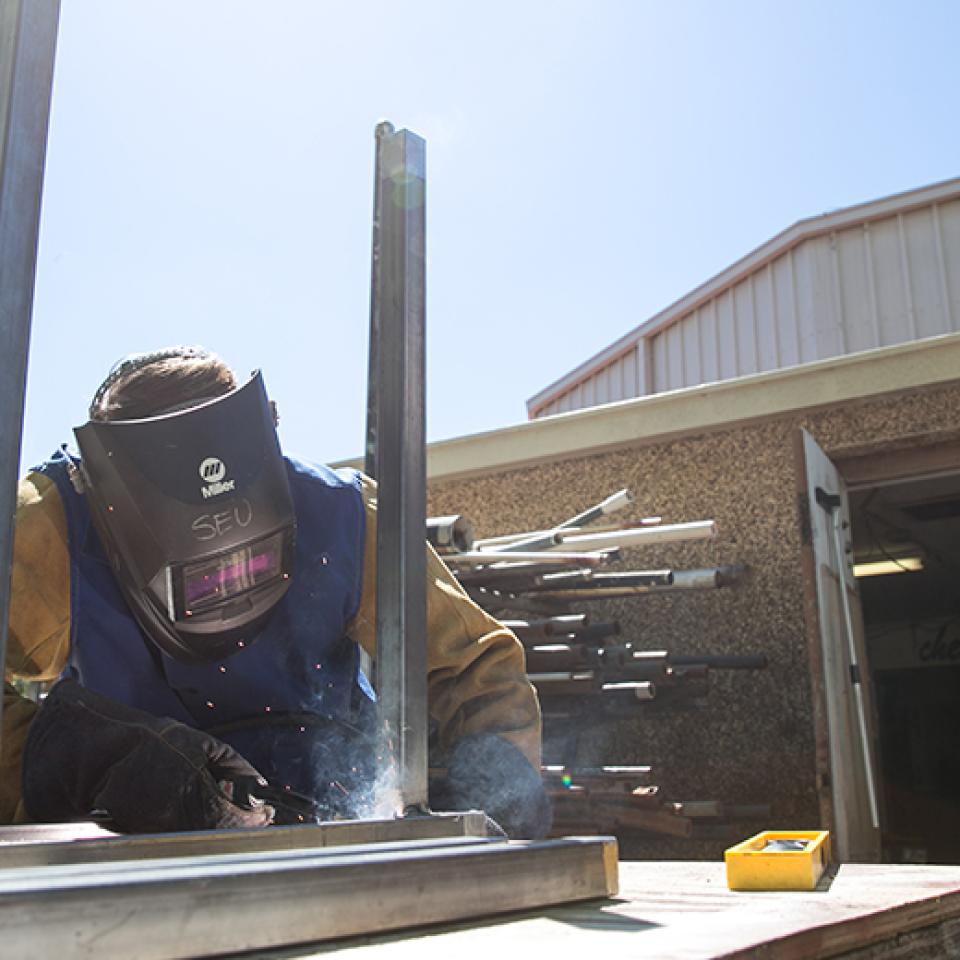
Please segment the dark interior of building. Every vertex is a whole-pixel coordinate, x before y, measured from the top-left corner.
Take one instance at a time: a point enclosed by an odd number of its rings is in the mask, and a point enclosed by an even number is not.
[[[876,697],[884,852],[886,859],[896,862],[960,863],[960,474],[915,480],[855,491],[850,498],[855,561],[867,638],[867,654]]]

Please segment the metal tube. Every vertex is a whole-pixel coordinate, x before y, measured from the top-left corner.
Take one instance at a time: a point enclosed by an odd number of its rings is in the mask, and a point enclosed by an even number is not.
[[[620,510],[631,504],[634,498],[628,489],[623,489],[606,498],[596,505],[564,521],[557,525],[558,529],[588,525],[603,516]]]
[[[560,523],[554,528],[541,534],[532,536],[528,539],[522,539],[497,547],[500,552],[511,552],[521,550],[547,549],[560,543],[560,530],[587,526],[604,515],[618,511],[633,502],[633,498],[628,490],[624,489],[610,496],[600,503],[573,517]]]
[[[631,586],[625,586],[599,587],[586,584],[579,588],[575,587],[537,591],[535,595],[537,599],[561,601],[576,601],[581,602],[671,592],[674,586],[659,586],[654,584]]]
[[[279,826],[268,829],[237,829],[130,836],[112,834],[91,824],[26,825],[0,828],[0,870],[30,866],[76,863],[88,864],[118,861],[304,850],[363,844],[489,836],[488,820],[480,811],[407,818],[333,821],[312,825]]]
[[[586,614],[563,615],[539,619],[512,620],[508,619],[502,620],[503,625],[514,632],[522,640],[532,642],[543,642],[550,638],[559,637],[565,637],[585,628],[589,622]]]
[[[21,442],[28,351],[35,280],[41,198],[60,0],[0,0],[0,672],[5,673],[6,636],[9,611],[13,532]]]
[[[713,538],[716,534],[716,526],[714,520],[706,520],[644,528],[615,531],[605,533],[568,535],[560,532],[560,549],[571,550],[594,550],[617,546],[642,546],[662,543],[681,542]]]
[[[559,545],[561,542],[558,532],[548,532],[542,535],[514,541],[500,546],[491,552],[504,553],[529,552],[550,549]]]
[[[425,222],[425,145],[422,139],[405,129],[395,133],[389,123],[377,126],[377,204],[375,236],[379,238],[379,253],[374,249],[374,304],[371,311],[376,337],[377,377],[371,387],[376,389],[374,466],[378,484],[377,561],[377,676],[379,716],[387,744],[397,762],[401,803],[404,812],[427,810],[426,575],[425,536],[426,512],[424,422]]]
[[[468,518],[459,515],[442,517],[428,518],[426,522],[427,539],[442,556],[452,552],[460,552],[471,551],[473,544],[473,527]]]
[[[527,540],[561,532],[556,528],[552,528],[507,534],[475,540],[474,545],[477,549],[496,551],[503,545],[522,540]],[[616,530],[655,526],[662,523],[662,517],[653,516],[634,521],[627,521],[619,523],[597,524],[591,524],[588,528],[584,526],[562,528],[563,534],[608,532]]]
[[[478,566],[474,567],[466,566],[454,573],[462,585],[478,585],[513,592],[522,592],[531,585],[537,582],[537,578],[544,573],[555,572],[560,564],[539,563],[506,564],[502,567]]]
[[[626,663],[628,652],[627,647],[592,647],[584,644],[568,643],[566,644],[539,644],[526,649],[526,667],[529,673],[584,669],[586,667],[597,668],[603,671],[620,671]]]
[[[601,689],[605,692],[629,692],[633,694],[637,700],[646,701],[655,699],[656,695],[656,687],[654,683],[649,681],[621,681],[619,682],[612,682],[603,684]]]
[[[157,960],[230,954],[452,921],[567,902],[613,896],[618,892],[616,841],[611,838],[576,838],[527,844],[469,840],[258,854],[99,864],[87,870],[77,865],[4,870],[0,876],[0,926],[7,955],[23,957],[85,956],[105,960]]]
[[[667,587],[673,584],[673,573],[669,570],[616,572],[612,573],[600,573],[587,569],[542,575],[536,578],[530,587],[531,591],[554,590],[562,588],[585,589],[617,587],[645,587],[650,586]]]
[[[642,574],[637,582],[631,583],[629,574],[607,573],[594,573],[589,581],[578,587],[550,588],[542,587],[536,588],[536,598],[558,600],[589,600],[720,588],[734,582],[735,578],[724,575],[725,568],[707,568],[701,570],[679,571],[669,571],[672,578],[669,582],[643,579]],[[618,577],[625,578],[618,581]]]
[[[569,767],[565,765],[552,765],[544,764],[542,770],[545,778],[550,777],[561,777],[565,775],[574,778],[598,778],[621,780],[631,782],[648,777],[652,771],[652,767],[648,765],[614,765],[595,767]]]
[[[611,549],[600,552],[550,552],[544,551],[513,553],[509,554],[510,563],[519,567],[520,562],[540,563],[596,565],[616,558],[617,554]],[[444,561],[448,564],[479,566],[488,566],[492,569],[507,569],[506,554],[496,553],[489,551],[472,551],[444,556]]]

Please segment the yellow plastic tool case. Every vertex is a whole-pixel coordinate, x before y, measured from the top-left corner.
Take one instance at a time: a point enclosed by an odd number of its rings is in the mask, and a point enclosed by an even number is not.
[[[732,890],[814,890],[831,858],[829,831],[774,831],[762,832],[726,850],[725,857],[728,887]]]

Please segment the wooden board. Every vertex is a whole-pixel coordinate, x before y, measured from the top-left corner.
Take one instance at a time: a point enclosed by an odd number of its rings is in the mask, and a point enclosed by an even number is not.
[[[764,960],[809,960],[857,953],[858,959],[876,956],[905,958],[952,955],[946,945],[960,937],[960,866],[849,864],[829,873],[816,892],[734,893],[726,888],[724,864],[696,862],[621,862],[619,898],[514,915],[509,918],[438,927],[412,934],[343,941],[326,947],[283,952],[284,960],[303,960],[336,950],[348,960],[414,960],[448,960],[452,957],[529,957],[627,960],[631,958],[683,960],[760,957]],[[281,956],[267,953],[257,958]]]

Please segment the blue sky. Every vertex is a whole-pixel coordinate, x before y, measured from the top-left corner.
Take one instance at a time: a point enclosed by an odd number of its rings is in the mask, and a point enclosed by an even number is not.
[[[414,130],[428,141],[428,437],[434,441],[522,422],[527,398],[754,247],[800,218],[959,175],[960,4],[949,0],[778,3],[617,0],[494,2],[327,0],[66,0],[63,5],[48,150],[22,464],[39,461],[83,421],[90,396],[114,360],[127,353],[186,341],[213,348],[243,373],[260,367],[281,411],[281,439],[289,451],[317,460],[337,460],[361,453],[364,424],[374,126],[380,118]]]

